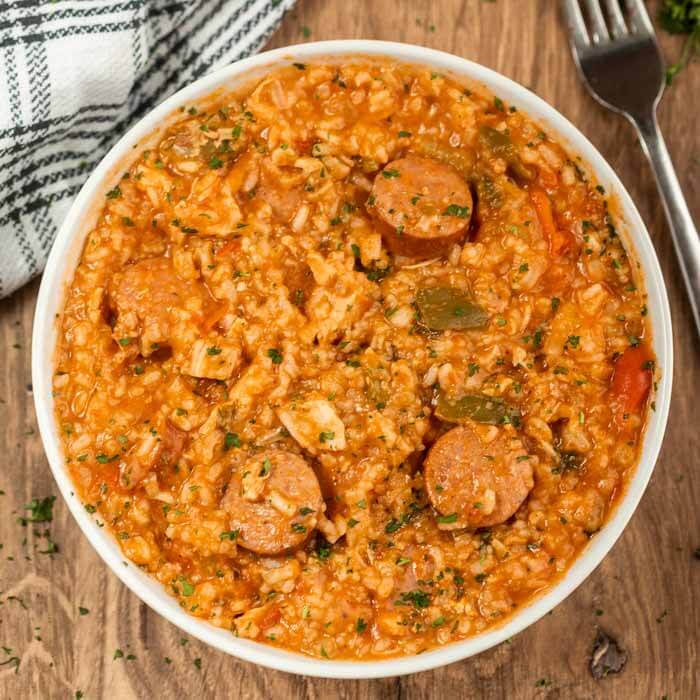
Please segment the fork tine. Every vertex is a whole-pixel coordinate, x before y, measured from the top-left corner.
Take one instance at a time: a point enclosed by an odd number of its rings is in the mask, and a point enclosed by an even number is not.
[[[591,38],[594,44],[598,44],[610,39],[609,35],[603,14],[598,0],[584,0],[588,11],[589,22],[591,26]]]
[[[579,5],[578,0],[563,0],[562,5],[569,31],[574,45],[578,50],[582,50],[590,46],[590,41],[584,19]]]
[[[645,6],[642,0],[625,0],[628,12],[628,22],[630,29],[633,33],[640,34],[653,35],[654,32],[653,27]]]
[[[617,39],[626,36],[628,33],[620,5],[620,0],[605,0],[612,36]]]

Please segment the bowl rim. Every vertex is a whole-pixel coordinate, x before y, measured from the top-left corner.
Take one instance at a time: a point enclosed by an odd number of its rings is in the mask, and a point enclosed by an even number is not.
[[[62,495],[78,525],[105,563],[135,595],[166,619],[199,640],[243,660],[291,673],[330,678],[384,678],[428,670],[473,656],[512,637],[544,616],[576,589],[600,563],[621,534],[640,501],[658,458],[668,417],[673,375],[673,352],[671,316],[664,279],[649,233],[631,198],[610,165],[584,135],[551,105],[518,83],[487,67],[448,53],[416,45],[372,40],[338,40],[307,43],[267,51],[220,68],[183,88],[145,115],[112,147],[82,187],[57,234],[43,276],[35,310],[32,340],[32,376],[38,425],[51,470]],[[184,612],[160,584],[124,558],[114,538],[91,519],[76,493],[67,471],[53,413],[52,384],[57,323],[65,298],[65,287],[72,280],[77,260],[76,247],[81,251],[87,232],[85,222],[99,194],[105,192],[118,166],[179,107],[207,97],[218,88],[246,83],[245,74],[303,59],[319,61],[341,57],[386,58],[406,63],[432,66],[481,85],[519,107],[531,118],[548,126],[557,137],[580,156],[609,193],[616,194],[626,228],[626,245],[633,247],[644,278],[655,352],[661,372],[655,396],[657,409],[649,414],[639,463],[609,520],[552,587],[508,618],[502,625],[466,639],[413,656],[365,661],[322,660],[243,639]]]

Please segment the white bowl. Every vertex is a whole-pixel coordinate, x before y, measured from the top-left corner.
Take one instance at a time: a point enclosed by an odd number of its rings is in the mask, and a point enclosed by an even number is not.
[[[616,541],[638,505],[654,467],[661,446],[669,409],[673,368],[671,317],[663,277],[649,236],[638,211],[616,175],[595,148],[570,122],[536,95],[502,75],[462,58],[423,47],[387,42],[351,40],[311,43],[266,52],[223,68],[179,91],[144,117],[109,152],[83,186],[57,236],[43,276],[34,318],[32,374],[38,425],[53,474],[65,500],[82,531],[113,572],[147,605],[189,634],[229,654],[265,666],[293,673],[336,678],[366,678],[387,677],[427,670],[472,656],[508,639],[542,617],[564,599],[593,571]],[[400,61],[426,65],[468,81],[480,83],[536,120],[574,153],[579,154],[607,191],[617,196],[621,211],[620,232],[640,263],[648,297],[647,302],[660,377],[655,398],[656,410],[650,412],[640,462],[626,491],[610,518],[556,585],[494,629],[465,640],[414,656],[364,662],[321,660],[235,637],[233,634],[187,614],[157,581],[126,560],[115,540],[106,530],[98,527],[76,494],[64,461],[51,395],[54,353],[57,336],[57,320],[61,312],[66,287],[72,280],[87,233],[95,221],[107,190],[114,184],[127,162],[144,147],[144,143],[181,105],[189,105],[210,95],[214,90],[239,86],[276,65],[323,59],[334,61],[357,55],[372,57],[386,56]]]

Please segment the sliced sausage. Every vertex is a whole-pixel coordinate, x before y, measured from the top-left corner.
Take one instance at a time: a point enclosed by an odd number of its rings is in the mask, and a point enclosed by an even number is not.
[[[488,444],[484,443],[474,429],[465,425],[454,428],[439,438],[431,448],[424,464],[424,477],[429,498],[440,515],[438,522],[457,527],[480,528],[503,523],[515,513],[525,500],[534,484],[532,458],[525,453],[519,440],[500,435]]]
[[[114,338],[121,343],[126,339],[138,338],[142,356],[149,356],[162,344],[170,343],[172,315],[174,309],[201,313],[212,300],[206,289],[200,282],[183,280],[176,273],[169,258],[160,257],[145,259],[130,265],[121,272],[114,275],[109,288],[109,303],[116,315],[116,322],[113,331]]]
[[[235,468],[221,505],[229,514],[231,531],[238,532],[236,541],[240,546],[263,555],[279,554],[302,545],[307,539],[316,526],[324,505],[318,481],[313,470],[303,458],[289,451],[270,449],[250,457]]]
[[[389,163],[376,177],[368,203],[370,211],[378,221],[387,246],[395,253],[413,257],[432,257],[445,253],[451,245],[460,241],[466,233],[472,213],[472,196],[467,183],[449,166],[431,159],[415,156],[408,156]]]

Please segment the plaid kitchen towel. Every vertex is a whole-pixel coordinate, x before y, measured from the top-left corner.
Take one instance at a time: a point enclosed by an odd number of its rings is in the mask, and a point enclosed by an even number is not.
[[[184,85],[219,66],[257,52],[296,0],[0,0],[0,298],[9,294],[41,272],[56,233],[80,187],[109,147],[144,113]]]

